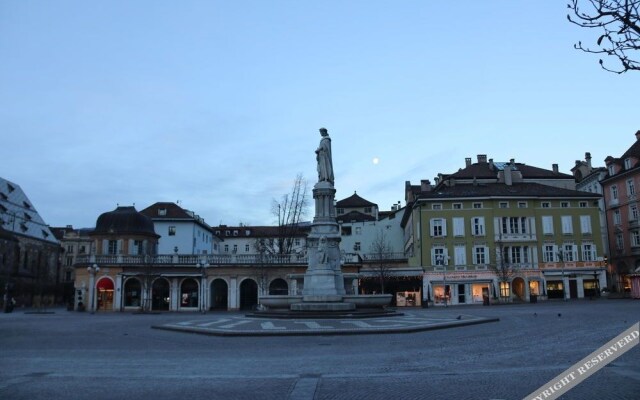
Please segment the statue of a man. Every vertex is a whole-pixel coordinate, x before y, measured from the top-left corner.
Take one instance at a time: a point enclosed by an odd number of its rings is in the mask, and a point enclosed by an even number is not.
[[[321,127],[320,132],[322,136],[318,149],[315,151],[317,156],[317,165],[319,182],[325,181],[334,184],[334,176],[332,163],[331,144],[331,140],[326,129]]]

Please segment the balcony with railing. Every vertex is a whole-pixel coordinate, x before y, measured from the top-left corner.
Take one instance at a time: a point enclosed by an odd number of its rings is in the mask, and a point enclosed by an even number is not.
[[[210,266],[235,265],[307,265],[307,257],[299,254],[268,255],[252,254],[219,254],[193,255],[171,254],[169,255],[87,255],[78,257],[76,263],[79,264],[91,264],[96,263],[102,265],[125,266],[143,266],[147,265],[162,266],[192,266],[200,264],[209,264]]]

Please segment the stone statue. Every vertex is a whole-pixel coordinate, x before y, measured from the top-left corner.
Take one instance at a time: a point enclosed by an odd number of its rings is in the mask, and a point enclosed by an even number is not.
[[[327,264],[328,258],[328,256],[327,251],[328,253],[327,244],[327,239],[324,235],[320,237],[317,252],[317,260],[319,265],[323,265]]]
[[[331,139],[328,134],[327,129],[321,127],[320,132],[322,136],[318,149],[315,151],[317,156],[317,164],[319,183],[324,181],[334,184],[334,176],[332,162],[331,143]]]

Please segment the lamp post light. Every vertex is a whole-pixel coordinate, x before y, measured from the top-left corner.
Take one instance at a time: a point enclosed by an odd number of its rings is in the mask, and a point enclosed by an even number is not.
[[[446,267],[444,264],[444,255],[436,255],[436,265],[438,266],[442,266],[443,268],[443,294],[444,304],[446,308],[447,306],[447,293],[446,289],[447,285],[446,284]]]
[[[91,298],[90,309],[90,313],[94,315],[95,309],[96,286],[96,275],[101,270],[97,264],[93,264],[87,268],[89,274],[90,282],[90,292],[89,294]]]
[[[206,292],[205,288],[206,272],[206,268],[210,266],[206,259],[196,262],[196,266],[201,269],[201,275],[199,303],[200,312],[204,314],[206,311],[205,304],[204,306]]]

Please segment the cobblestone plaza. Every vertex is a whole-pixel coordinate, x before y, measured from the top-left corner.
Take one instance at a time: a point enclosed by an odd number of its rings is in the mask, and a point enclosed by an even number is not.
[[[112,399],[116,398],[159,399],[450,399],[521,399],[629,327],[640,318],[640,302],[631,300],[602,300],[554,302],[484,307],[478,306],[402,310],[409,319],[450,320],[458,316],[500,319],[496,322],[417,332],[347,335],[236,337],[201,335],[150,328],[159,325],[201,325],[224,319],[240,321],[243,314],[226,312],[205,314],[165,313],[161,314],[81,313],[57,309],[51,314],[31,314],[19,309],[10,314],[0,314],[0,399]],[[636,399],[640,390],[640,346],[637,346],[561,397],[565,399]]]

